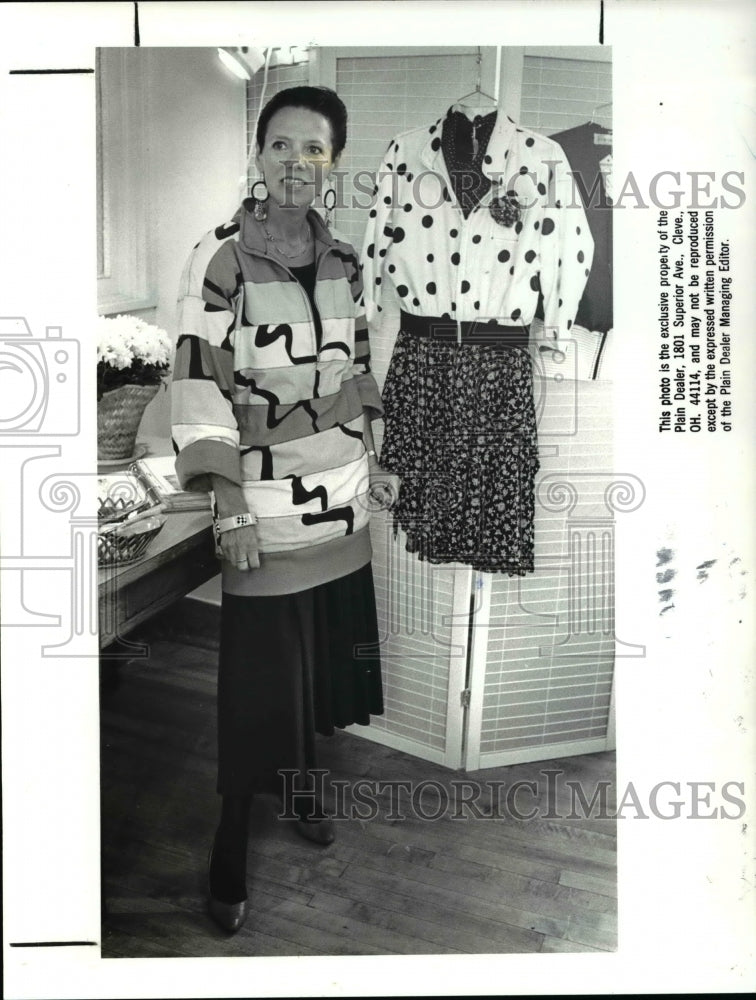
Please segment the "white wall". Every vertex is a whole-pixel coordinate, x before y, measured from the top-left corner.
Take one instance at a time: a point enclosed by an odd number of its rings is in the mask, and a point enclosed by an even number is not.
[[[147,95],[147,129],[150,199],[150,240],[157,298],[156,307],[138,314],[166,329],[176,342],[175,303],[180,273],[191,249],[203,234],[231,217],[243,192],[238,185],[246,164],[246,95],[244,82],[232,76],[218,60],[215,48],[142,48]],[[168,437],[170,433],[170,388],[159,393],[147,409],[140,430],[140,437]]]

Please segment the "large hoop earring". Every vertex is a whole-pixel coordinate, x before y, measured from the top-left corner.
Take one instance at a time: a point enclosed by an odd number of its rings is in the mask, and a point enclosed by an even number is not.
[[[336,206],[337,196],[336,192],[334,188],[328,188],[324,193],[322,197],[322,201],[325,211],[325,224],[328,229],[331,229],[332,213]]]
[[[266,203],[269,197],[269,193],[263,178],[254,183],[251,190],[251,196],[254,202],[253,209],[254,216],[257,221],[264,222],[267,218],[267,210]],[[256,191],[261,185],[262,191],[259,195]]]

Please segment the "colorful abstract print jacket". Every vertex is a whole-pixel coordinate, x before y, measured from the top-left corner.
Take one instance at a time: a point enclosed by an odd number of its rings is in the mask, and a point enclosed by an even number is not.
[[[249,510],[256,514],[262,568],[244,574],[223,563],[223,589],[235,593],[278,593],[295,591],[341,576],[369,560],[366,447],[363,438],[365,410],[370,417],[382,414],[380,395],[372,373],[358,256],[352,246],[333,237],[314,210],[307,215],[315,236],[316,274],[315,301],[321,324],[320,347],[309,297],[289,269],[267,252],[265,235],[247,200],[231,222],[206,235],[193,250],[182,275],[178,306],[178,337],[172,389],[173,433],[177,475],[184,489],[211,490],[213,473],[240,484]]]

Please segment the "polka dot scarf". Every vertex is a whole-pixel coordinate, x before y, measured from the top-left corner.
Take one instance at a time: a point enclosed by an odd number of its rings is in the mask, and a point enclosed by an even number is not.
[[[443,155],[455,195],[465,218],[488,192],[491,186],[491,180],[483,174],[482,167],[488,144],[496,123],[497,111],[484,116],[476,115],[472,122],[464,113],[450,110],[443,123],[441,141]]]

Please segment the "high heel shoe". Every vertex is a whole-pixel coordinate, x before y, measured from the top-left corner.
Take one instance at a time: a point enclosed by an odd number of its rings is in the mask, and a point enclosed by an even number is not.
[[[301,837],[321,846],[327,846],[335,841],[336,837],[333,819],[328,818],[317,821],[297,820],[295,826],[297,832]]]
[[[210,872],[215,844],[213,843],[208,854],[208,874],[207,878],[208,892],[208,910],[213,919],[225,930],[230,933],[236,933],[243,925],[247,918],[249,909],[248,904],[248,898],[245,894],[243,901],[231,903],[224,902],[214,897],[211,889]]]
[[[328,846],[336,840],[335,826],[333,820],[325,816],[321,819],[297,819],[294,824],[295,829],[299,836],[321,846]],[[283,800],[279,798],[279,806],[286,819],[293,819],[290,813],[285,809]],[[322,813],[322,808],[319,803],[316,803],[315,813]]]

